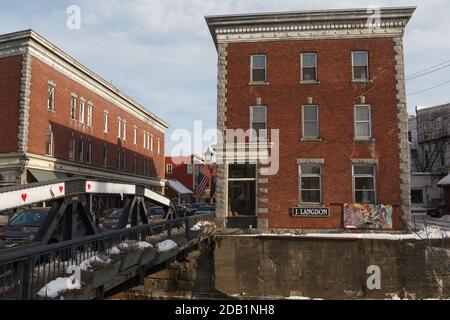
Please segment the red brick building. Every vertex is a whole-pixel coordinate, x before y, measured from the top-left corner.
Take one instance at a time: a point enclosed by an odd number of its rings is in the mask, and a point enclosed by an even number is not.
[[[214,178],[216,174],[215,165],[207,163],[202,157],[195,155],[189,156],[166,157],[166,177],[168,181],[166,188],[166,195],[170,198],[183,198],[183,202],[192,203],[190,202],[210,203],[212,202],[211,189],[214,182]],[[208,177],[208,182],[199,200],[195,198],[195,192],[197,187],[203,176]],[[185,191],[187,190],[177,190],[176,184],[170,185],[171,180],[175,180],[180,183],[186,188],[193,192],[190,194]]]
[[[164,139],[168,124],[142,106],[33,31],[29,30],[0,36],[0,129],[3,137],[0,142],[0,182],[3,186],[8,185],[76,176],[84,176],[125,181],[146,184],[162,192],[164,188]]]
[[[339,230],[356,226],[346,223],[348,216],[356,212],[370,228],[403,230],[410,215],[409,155],[403,55],[403,31],[416,8],[382,8],[375,27],[368,26],[371,16],[365,9],[214,16],[206,18],[218,52],[218,130],[224,134],[229,129],[253,129],[244,142],[232,149],[236,152],[230,157],[220,142],[215,150],[224,156],[218,165],[217,216],[232,225],[241,218],[246,224],[263,229],[320,229]],[[261,145],[269,145],[269,156],[279,153],[278,169],[275,174],[265,174],[267,156],[252,156],[251,149]],[[384,214],[372,221],[367,208]],[[358,204],[355,211],[343,211],[346,204]],[[279,141],[272,134],[279,129]]]

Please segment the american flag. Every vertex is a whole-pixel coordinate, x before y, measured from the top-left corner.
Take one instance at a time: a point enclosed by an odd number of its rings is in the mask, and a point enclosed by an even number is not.
[[[207,186],[209,181],[209,177],[201,173],[199,173],[198,182],[198,184],[195,190],[195,196],[197,200],[200,199],[200,198],[204,192]]]

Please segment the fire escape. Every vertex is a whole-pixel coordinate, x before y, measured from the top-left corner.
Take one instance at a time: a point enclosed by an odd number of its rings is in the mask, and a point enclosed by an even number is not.
[[[418,136],[418,142],[419,146],[423,151],[421,156],[418,150],[414,149],[411,152],[412,161],[417,169],[422,172],[429,172],[433,175],[438,175],[447,174],[448,169],[445,165],[445,163],[440,166],[435,165],[438,159],[445,150],[446,145],[450,143],[450,136],[448,130],[448,126],[443,122],[440,127],[436,127],[427,130],[423,130],[423,126],[418,126],[420,129]]]

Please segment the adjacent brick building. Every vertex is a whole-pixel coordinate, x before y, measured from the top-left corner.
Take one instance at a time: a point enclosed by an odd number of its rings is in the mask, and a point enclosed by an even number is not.
[[[391,226],[387,229],[403,230],[410,217],[410,170],[403,56],[403,31],[416,8],[401,8],[381,8],[380,20],[370,20],[373,15],[364,9],[213,16],[205,17],[218,51],[218,130],[225,135],[227,129],[255,130],[242,144],[236,144],[232,158],[219,141],[216,151],[225,157],[218,160],[217,215],[225,223],[234,224],[240,219],[253,227],[277,229],[323,229],[340,230],[344,228],[344,204],[387,205],[393,206]],[[264,175],[268,155],[253,156],[251,151],[266,144],[269,148],[269,155],[279,154],[279,170],[274,174]],[[279,128],[279,144],[272,133]],[[367,22],[377,22],[376,26],[370,27]],[[366,215],[369,228],[371,217]]]
[[[0,182],[2,186],[76,176],[84,176],[147,184],[159,192],[164,190],[164,139],[168,124],[158,117],[33,31],[29,30],[0,36],[0,108],[1,112],[0,123],[2,138],[0,142]]]

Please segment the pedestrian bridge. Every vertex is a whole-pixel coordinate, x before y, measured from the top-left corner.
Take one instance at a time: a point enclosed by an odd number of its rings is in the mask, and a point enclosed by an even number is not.
[[[189,216],[180,216],[169,199],[143,186],[83,179],[69,179],[0,190],[0,211],[12,209],[43,202],[51,203],[51,208],[33,240],[17,246],[0,249],[0,299],[7,300],[58,299],[75,300],[101,299],[110,292],[116,291],[131,281],[142,283],[147,275],[165,268],[168,262],[183,258],[190,252],[196,250],[201,242],[212,240],[215,230],[215,213],[211,212]],[[124,211],[116,229],[99,231],[89,205],[89,197],[96,194],[119,195],[124,199]],[[164,219],[159,221],[149,221],[144,203],[147,201],[163,207],[166,213]],[[55,232],[63,228],[63,241],[55,243],[51,241]],[[83,224],[83,234],[79,234],[77,224]]]

